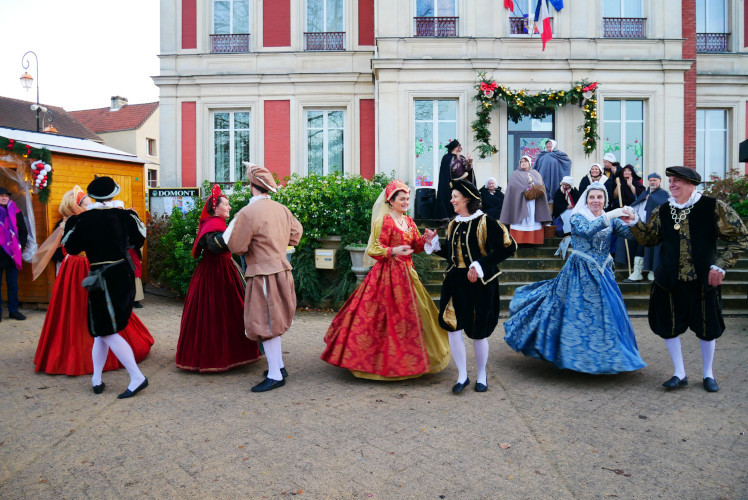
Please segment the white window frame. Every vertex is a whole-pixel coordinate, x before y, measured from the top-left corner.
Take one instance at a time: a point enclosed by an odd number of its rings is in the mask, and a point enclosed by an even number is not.
[[[212,0],[211,32],[211,34],[218,34],[215,27],[216,11],[215,4],[220,1],[229,2],[230,6],[229,13],[229,33],[225,34],[251,34],[252,8],[252,0],[247,0],[248,8],[247,33],[234,33],[234,3],[242,0]]]
[[[525,7],[524,2],[526,2],[529,10],[527,11],[528,17],[528,22],[532,24],[532,28],[529,28],[530,32],[528,33],[523,33],[511,34],[511,27],[507,26],[508,32],[510,37],[522,37],[529,38],[535,36],[540,37],[540,33],[535,33],[535,26],[534,22],[535,14],[535,8],[537,4],[537,0],[514,0],[515,5],[516,5],[523,1],[522,7]],[[558,17],[552,14],[556,13],[555,9],[549,8],[549,16],[552,20],[552,33],[555,37],[557,34],[557,29]],[[513,12],[509,12],[509,17],[514,17]]]
[[[159,184],[158,177],[159,177],[159,173],[157,169],[152,169],[148,168],[147,171],[147,177],[146,181],[149,188],[157,188]],[[154,176],[155,185],[151,185],[151,176],[152,172]]]
[[[603,111],[604,109],[604,102],[616,101],[621,103],[621,118],[618,122],[621,130],[621,148],[618,155],[616,156],[622,167],[628,164],[637,165],[633,162],[626,160],[627,149],[626,148],[627,143],[626,136],[626,123],[632,123],[641,122],[642,126],[642,142],[649,141],[647,134],[647,99],[641,98],[624,98],[606,97],[603,103]],[[625,103],[630,101],[640,101],[642,104],[642,120],[626,120],[626,108]],[[646,159],[647,159],[648,150],[645,150],[642,154],[639,174],[642,175],[648,167]],[[607,120],[603,115],[603,138],[605,135],[605,124],[609,122],[617,123],[611,120]],[[648,147],[645,142],[644,148]]]
[[[249,136],[248,142],[249,146],[249,153],[248,162],[252,162],[252,146],[253,114],[251,108],[244,109],[238,108],[230,109],[214,109],[210,111],[211,155],[211,169],[210,176],[213,182],[227,182],[234,183],[238,181],[245,182],[247,178],[236,178],[236,174],[237,166],[234,164],[235,160],[235,133],[237,130],[234,126],[235,121],[234,118],[235,113],[249,113],[249,129],[237,129],[240,130],[249,130]],[[216,153],[215,134],[216,130],[215,125],[215,115],[227,113],[230,115],[229,126],[230,140],[229,145],[230,165],[229,180],[225,181],[220,181],[216,180]]]
[[[727,0],[696,0],[696,6],[697,24],[698,26],[699,12],[699,3],[703,2],[704,8],[704,13],[703,17],[705,26],[709,26],[709,16],[710,10],[707,4],[715,2],[722,2],[723,6],[723,22],[722,31],[710,31],[707,29],[701,31],[697,29],[697,33],[730,33],[730,29],[728,19],[729,17],[728,4]]]
[[[330,175],[329,154],[329,140],[328,135],[329,131],[328,122],[328,117],[330,112],[342,112],[343,120],[341,129],[343,133],[342,141],[343,147],[341,174],[346,174],[350,172],[346,162],[347,148],[347,109],[343,107],[304,107],[302,113],[304,124],[304,167],[305,175],[310,175],[309,166],[309,125],[308,112],[323,112],[323,173],[320,175]]]
[[[304,4],[305,10],[304,9],[305,32],[313,33],[314,32],[310,30],[308,14],[309,13],[308,4],[311,1],[319,1],[323,3],[323,26],[325,28],[317,33],[342,32],[347,32],[346,27],[346,18],[347,12],[345,0],[342,1],[342,5],[343,11],[341,16],[343,24],[340,30],[330,30],[327,24],[327,2],[330,0],[306,0]]]
[[[699,121],[697,118],[696,125],[697,144],[696,153],[696,166],[697,170],[702,176],[702,180],[709,181],[709,176],[714,174],[724,178],[731,165],[730,158],[730,128],[731,124],[730,117],[730,108],[697,108],[697,116],[699,112],[706,112],[704,118],[704,128],[699,128]],[[710,111],[723,111],[724,127],[722,130],[724,133],[724,158],[725,162],[721,172],[706,172],[707,165],[711,165],[707,154],[712,148],[710,144],[710,132],[721,130],[717,127],[711,127]],[[703,147],[700,151],[698,146],[700,134],[702,135]]]
[[[432,145],[434,146],[433,163],[433,185],[423,187],[431,187],[436,189],[438,187],[439,177],[442,155],[439,154],[439,123],[452,123],[452,120],[438,120],[438,101],[455,101],[455,117],[454,121],[455,127],[455,133],[459,136],[459,129],[458,125],[460,117],[460,99],[456,97],[419,97],[413,99],[413,131],[417,129],[416,124],[420,122],[427,122],[424,120],[417,120],[415,116],[415,107],[416,101],[432,101],[432,107],[432,129]],[[412,142],[411,169],[411,177],[415,183],[417,176],[416,168],[418,160],[415,155],[415,144],[416,138],[414,133]]]
[[[602,0],[601,10],[602,16],[600,17],[621,18],[626,18],[631,17],[624,15],[624,11],[625,11],[624,7],[626,3],[637,2],[639,3],[640,18],[646,18],[645,14],[644,7],[642,0],[619,0],[620,10],[620,15],[616,16],[607,16],[605,13],[604,8],[606,1]]]
[[[152,157],[156,157],[158,156],[156,148],[156,139],[150,138],[146,138],[146,152],[147,156]]]
[[[418,4],[419,0],[413,0],[414,11],[416,15],[413,17],[458,17],[458,0],[452,0],[453,4],[453,13],[448,15],[437,12],[438,0],[429,0],[434,3],[434,12],[433,16],[418,16]]]

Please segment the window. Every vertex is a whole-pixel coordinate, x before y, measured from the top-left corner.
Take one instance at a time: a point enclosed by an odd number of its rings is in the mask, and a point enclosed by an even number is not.
[[[158,171],[154,169],[148,169],[147,172],[147,177],[148,187],[150,188],[154,188],[158,187]]]
[[[534,27],[535,10],[538,2],[534,0],[515,0],[513,3],[513,9],[510,18],[510,34],[515,35],[530,34],[532,29],[532,33],[540,33]],[[551,24],[553,24],[553,18],[551,17]]]
[[[538,155],[545,150],[545,144],[547,139],[555,137],[554,122],[555,112],[540,118],[535,118],[528,116],[523,117],[516,123],[507,117],[507,160],[509,168],[507,170],[507,182],[513,171],[519,167],[519,159],[524,155],[530,156],[533,166]]]
[[[147,146],[146,144],[147,149],[146,153],[148,156],[155,157],[157,156],[156,147],[156,140],[151,138],[146,138]]]
[[[343,0],[307,0],[306,6],[307,28],[305,34],[305,50],[311,51],[344,50],[344,13]]]
[[[642,38],[646,37],[645,24],[646,19],[643,16],[642,0],[603,0],[603,36],[607,38]]]
[[[729,49],[729,36],[727,20],[727,7],[726,0],[696,0],[697,44],[697,52],[727,52]]]
[[[603,107],[604,112],[603,129],[603,153],[612,152],[622,165],[632,164],[637,172],[641,177],[645,167],[644,162],[644,100],[605,100]]]
[[[213,30],[211,36],[211,53],[226,53],[249,52],[249,0],[213,0]]]
[[[344,163],[344,110],[308,110],[306,114],[307,144],[307,174],[328,175],[334,172],[342,173],[346,171]]]
[[[420,37],[457,37],[457,21],[455,0],[416,0],[415,36]]]
[[[213,116],[214,142],[214,168],[216,182],[229,182],[244,181],[246,170],[242,162],[250,160],[250,112],[245,110],[240,112],[216,112]]]
[[[457,100],[417,100],[414,102],[415,142],[414,149],[415,187],[436,186],[438,179],[439,168],[442,156],[447,153],[445,146],[452,140],[456,138],[457,132]]]
[[[697,109],[696,138],[696,164],[697,170],[701,175],[703,180],[708,180],[712,174],[723,178],[727,170],[728,162],[728,111],[723,109]]]

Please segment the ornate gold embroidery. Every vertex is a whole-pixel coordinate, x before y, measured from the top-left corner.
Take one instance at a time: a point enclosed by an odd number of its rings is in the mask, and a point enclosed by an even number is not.
[[[457,331],[457,326],[456,317],[452,299],[450,299],[442,314],[442,318],[445,324],[450,327],[450,331]]]
[[[477,230],[477,237],[479,249],[482,256],[486,256],[487,254],[486,248],[487,232],[486,219],[486,215],[482,215]]]

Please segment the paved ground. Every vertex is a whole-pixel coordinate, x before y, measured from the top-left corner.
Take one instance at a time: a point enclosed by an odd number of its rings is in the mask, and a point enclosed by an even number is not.
[[[290,374],[286,387],[264,394],[250,394],[249,387],[260,381],[265,361],[222,374],[200,375],[176,370],[173,360],[181,311],[179,301],[149,295],[138,313],[156,337],[156,345],[141,366],[152,385],[130,401],[114,397],[128,384],[125,371],[104,373],[107,390],[98,397],[91,392],[89,377],[51,376],[33,373],[33,356],[45,312],[29,310],[27,322],[3,319],[0,329],[0,498],[285,498],[291,496],[323,498],[748,498],[748,367],[748,320],[728,319],[728,332],[718,343],[715,371],[722,390],[708,395],[700,385],[701,358],[697,339],[690,334],[684,338],[684,354],[692,385],[668,394],[659,386],[672,372],[665,345],[648,331],[645,318],[633,320],[643,357],[650,366],[636,373],[611,376],[589,376],[562,371],[514,353],[504,344],[502,327],[490,338],[489,393],[450,394],[457,373],[453,364],[440,374],[405,382],[383,383],[360,380],[319,360],[331,313],[298,313],[294,326],[284,337],[285,362]],[[469,348],[469,371],[476,374]]]

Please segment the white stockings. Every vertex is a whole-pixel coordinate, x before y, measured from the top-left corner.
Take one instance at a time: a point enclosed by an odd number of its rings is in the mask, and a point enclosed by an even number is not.
[[[107,356],[110,348],[120,362],[126,369],[130,377],[130,383],[127,389],[133,391],[143,383],[145,377],[139,369],[132,350],[129,344],[118,333],[106,336],[95,337],[92,352],[92,356],[94,367],[94,372],[92,378],[92,384],[95,386],[100,384],[102,372]]]
[[[686,376],[682,354],[680,337],[669,339],[664,339],[672,360],[674,368],[674,376],[684,380]],[[700,339],[703,368],[703,378],[714,378],[713,371],[713,362],[716,345],[716,340],[706,341]]]
[[[268,374],[266,377],[277,381],[283,380],[280,369],[284,367],[282,356],[281,337],[279,336],[268,340],[262,340],[262,342],[268,364]]]
[[[447,333],[453,359],[458,369],[458,383],[464,383],[467,378],[466,351],[462,334],[463,334],[462,330]]]

